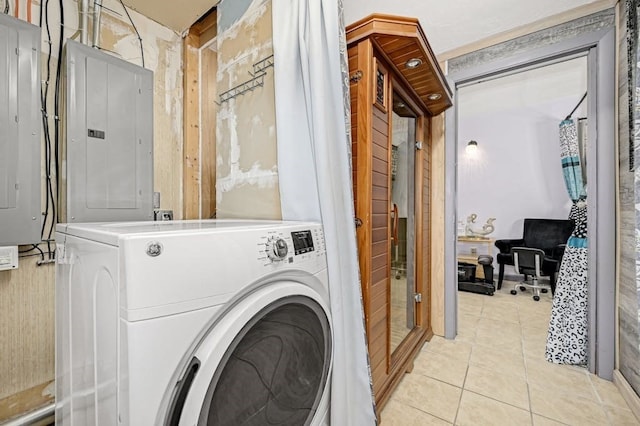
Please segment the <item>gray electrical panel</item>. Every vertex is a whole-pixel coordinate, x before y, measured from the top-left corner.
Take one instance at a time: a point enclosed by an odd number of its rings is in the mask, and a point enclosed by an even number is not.
[[[66,138],[62,151],[62,163],[60,202],[60,222],[70,223],[104,221],[153,220],[153,72],[77,42],[69,40],[66,45],[66,100]]]
[[[0,13],[0,245],[14,245],[39,243],[41,239],[41,112],[40,89],[40,51],[41,35],[40,28],[4,14]]]

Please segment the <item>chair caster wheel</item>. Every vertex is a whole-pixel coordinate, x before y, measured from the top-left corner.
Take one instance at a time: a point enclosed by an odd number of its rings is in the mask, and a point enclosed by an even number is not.
[[[533,296],[534,301],[538,301],[540,300],[540,296]]]
[[[517,291],[516,290],[512,290],[509,292],[513,295],[517,295]]]
[[[543,289],[540,290],[542,294],[543,293],[548,293],[548,290],[543,288]]]
[[[526,291],[526,287],[524,286],[520,286],[520,290],[522,291]]]

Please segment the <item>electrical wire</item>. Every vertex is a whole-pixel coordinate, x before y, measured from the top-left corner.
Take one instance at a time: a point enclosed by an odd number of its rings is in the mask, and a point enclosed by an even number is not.
[[[24,250],[19,250],[18,252],[19,254],[26,253],[27,253],[36,249],[37,245],[36,244],[32,244],[30,249]]]
[[[33,244],[31,249],[26,250],[22,251],[19,251],[19,253],[26,253],[30,252],[34,250],[36,250],[40,253],[28,254],[23,254],[18,256],[19,258],[23,258],[28,257],[37,256],[41,257],[41,260],[44,261],[45,259],[44,253],[42,249],[36,244]]]
[[[40,10],[39,25],[45,29],[47,46],[46,75],[41,87],[41,105],[45,163],[45,184],[46,190],[45,205],[41,230],[41,239],[47,246],[47,253],[50,261],[55,257],[55,251],[51,246],[53,231],[57,222],[57,216],[56,212],[57,202],[54,189],[58,187],[58,120],[59,101],[56,97],[56,111],[53,118],[56,125],[55,145],[52,145],[50,118],[48,108],[49,90],[51,78],[52,41],[49,18],[49,0],[42,0],[40,4]],[[58,86],[61,72],[61,58],[64,26],[64,12],[61,8],[61,31],[60,44],[58,48],[58,66],[56,72],[56,81]],[[37,249],[42,253],[42,260],[44,263],[44,254],[38,245]],[[56,92],[60,88],[56,86]]]
[[[145,67],[144,52],[143,45],[143,41],[126,7],[123,2],[123,0],[119,0],[137,36],[140,44],[141,55],[142,61],[142,65],[143,69]]]
[[[3,12],[6,14],[9,14],[10,10],[10,0],[5,0],[4,5],[5,5],[4,8]]]
[[[47,243],[47,249],[49,260],[53,255],[50,243],[51,235],[56,222],[56,201],[54,193],[54,183],[57,188],[57,171],[55,175],[55,184],[52,175],[52,157],[51,134],[47,102],[49,95],[49,88],[51,77],[52,44],[48,13],[49,9],[49,0],[42,0],[40,11],[40,25],[42,28],[43,18],[47,37],[46,41],[48,46],[46,69],[46,77],[41,88],[41,103],[42,119],[45,154],[45,171],[46,189],[45,206],[41,231],[41,239]],[[50,217],[50,226],[47,233],[46,228]]]
[[[60,85],[62,66],[62,55],[64,39],[64,7],[63,0],[59,0],[60,18],[60,35],[58,47],[58,53],[56,71],[55,93],[54,104],[54,158],[55,180],[55,187],[58,188],[59,180],[59,174],[60,170],[59,165],[59,149],[61,136],[60,119],[60,106],[61,84]],[[51,240],[54,228],[57,221],[56,207],[55,202],[52,207],[53,217],[49,231],[47,240]],[[52,189],[51,188],[51,195],[53,200],[54,196]]]

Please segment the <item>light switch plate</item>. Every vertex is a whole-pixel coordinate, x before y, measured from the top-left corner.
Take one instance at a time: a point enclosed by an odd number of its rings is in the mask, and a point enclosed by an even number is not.
[[[18,269],[18,246],[9,246],[7,247],[0,247],[0,271],[5,270]]]

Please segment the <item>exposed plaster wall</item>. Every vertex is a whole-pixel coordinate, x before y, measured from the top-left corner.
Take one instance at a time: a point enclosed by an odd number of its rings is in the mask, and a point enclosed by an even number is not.
[[[275,116],[275,96],[273,67],[267,68],[263,86],[240,95],[221,104],[218,110],[216,140],[217,162],[216,184],[217,218],[242,217],[276,219],[281,217],[277,167]],[[250,80],[253,64],[273,54],[271,0],[242,1],[225,0],[218,7],[218,34],[217,39],[218,61],[217,84],[219,94]]]
[[[21,259],[19,269],[0,273],[0,357],[0,422],[9,415],[19,412],[52,397],[51,386],[42,392],[31,392],[25,405],[8,397],[52,380],[54,376],[54,264],[36,267],[36,257]],[[154,70],[154,190],[162,192],[162,208],[173,209],[178,217],[182,209],[182,70],[181,36],[132,10],[131,15],[143,39],[146,68]],[[117,56],[136,64],[141,64],[140,51],[138,41],[119,2],[112,0],[103,1],[102,28],[100,46]],[[53,56],[50,69],[55,72],[60,23],[58,2],[49,2],[49,15]],[[77,1],[64,0],[65,18],[65,38],[73,37],[78,25]],[[46,78],[46,54],[48,47],[46,31],[42,32],[42,78]],[[55,73],[51,76],[48,104],[53,128],[53,94]],[[33,23],[38,24],[40,2],[35,0],[32,9]],[[21,19],[25,19],[26,1],[20,1]],[[108,8],[123,14],[118,16]],[[43,193],[45,188],[43,171]]]

